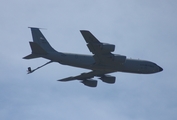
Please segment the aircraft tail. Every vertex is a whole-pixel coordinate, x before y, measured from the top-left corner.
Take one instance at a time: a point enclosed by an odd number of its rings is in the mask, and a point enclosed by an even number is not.
[[[30,44],[30,45],[32,52],[30,55],[24,57],[24,59],[31,59],[41,57],[43,55],[45,55],[51,52],[56,52],[51,46],[46,39],[39,29],[40,28],[31,28],[32,38],[33,38],[33,42],[29,42]]]

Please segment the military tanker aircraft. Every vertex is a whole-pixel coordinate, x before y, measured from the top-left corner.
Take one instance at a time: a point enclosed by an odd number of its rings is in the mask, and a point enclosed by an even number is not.
[[[83,68],[91,70],[91,71],[78,75],[65,78],[57,80],[65,82],[69,81],[78,80],[85,85],[91,87],[96,87],[97,85],[97,80],[96,80],[92,78],[96,77],[106,83],[112,84],[115,83],[116,77],[107,74],[117,72],[137,73],[138,74],[150,74],[159,72],[163,71],[163,68],[162,68],[155,63],[150,61],[145,60],[129,59],[124,55],[116,54],[111,53],[115,51],[115,45],[111,44],[105,43],[100,42],[90,31],[86,30],[80,30],[81,33],[87,44],[87,46],[89,50],[93,55],[87,55],[72,53],[65,53],[56,51],[49,43],[41,32],[39,28],[30,27],[32,34],[33,42],[29,42],[32,52],[31,54],[23,58],[26,59],[32,59],[41,57],[50,60],[49,62],[32,70],[31,67],[28,67],[28,74],[33,72],[42,67],[48,64],[53,62],[57,62],[63,65],[67,65],[75,67]]]

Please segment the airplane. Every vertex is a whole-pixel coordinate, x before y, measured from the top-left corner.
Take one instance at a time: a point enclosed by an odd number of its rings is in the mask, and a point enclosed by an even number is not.
[[[87,44],[87,46],[89,50],[93,55],[87,55],[71,53],[65,53],[56,51],[55,49],[51,47],[51,46],[47,40],[41,32],[39,28],[31,27],[29,27],[31,30],[33,41],[34,42],[29,42],[32,51],[30,55],[22,58],[25,59],[32,59],[41,57],[50,60],[50,61],[43,65],[37,68],[32,70],[31,67],[28,67],[28,74],[29,74],[46,65],[50,63],[55,62],[59,63],[63,65],[67,65],[91,70],[91,71],[78,75],[65,78],[57,80],[65,82],[69,81],[78,80],[85,85],[91,87],[96,87],[97,85],[97,80],[96,80],[92,78],[96,77],[106,83],[112,84],[116,82],[116,77],[114,76],[108,75],[109,73],[118,72],[134,73],[141,74],[150,74],[159,72],[163,71],[163,68],[159,66],[155,63],[150,61],[145,60],[129,59],[126,56],[118,54],[114,54],[112,53],[115,49],[115,45],[111,44],[105,43],[100,42],[90,31],[86,30],[80,30],[81,33]]]

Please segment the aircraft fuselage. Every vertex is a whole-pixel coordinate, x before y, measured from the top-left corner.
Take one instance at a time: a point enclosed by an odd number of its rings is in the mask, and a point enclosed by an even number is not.
[[[115,61],[109,62],[109,64],[103,64],[105,65],[100,64],[96,64],[93,55],[88,55],[76,54],[68,53],[54,52],[56,53],[51,53],[40,57],[43,57],[47,59],[51,60],[55,62],[59,62],[60,64],[67,65],[75,67],[83,68],[87,69],[96,70],[104,70],[112,72],[118,72],[116,71],[123,72],[133,73],[144,74],[149,74],[159,72],[163,70],[161,67],[154,63],[149,61],[144,60],[130,59],[126,58],[125,62],[121,64],[117,64],[119,63]]]

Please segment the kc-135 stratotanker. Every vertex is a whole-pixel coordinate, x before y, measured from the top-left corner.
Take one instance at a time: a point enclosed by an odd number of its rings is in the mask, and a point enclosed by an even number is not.
[[[129,59],[126,56],[118,54],[114,54],[112,53],[115,49],[115,45],[111,44],[105,43],[100,42],[90,31],[86,30],[80,30],[81,33],[87,44],[87,46],[89,50],[93,55],[87,55],[72,53],[67,53],[59,52],[52,48],[51,46],[44,36],[41,32],[39,28],[36,28],[30,27],[32,34],[33,42],[29,42],[32,52],[31,54],[23,58],[26,59],[32,59],[41,57],[50,60],[49,62],[32,70],[31,67],[28,67],[28,74],[33,72],[42,67],[48,64],[53,62],[57,62],[63,65],[67,65],[75,67],[83,68],[91,70],[91,71],[75,76],[68,77],[63,79],[59,79],[58,81],[62,81],[64,82],[69,81],[78,80],[85,85],[91,87],[96,87],[97,85],[97,80],[96,80],[92,78],[97,77],[104,82],[111,84],[115,83],[116,77],[107,74],[117,72],[135,73],[140,74],[150,74],[159,72],[163,71],[163,69],[155,63],[150,61],[145,60]]]

